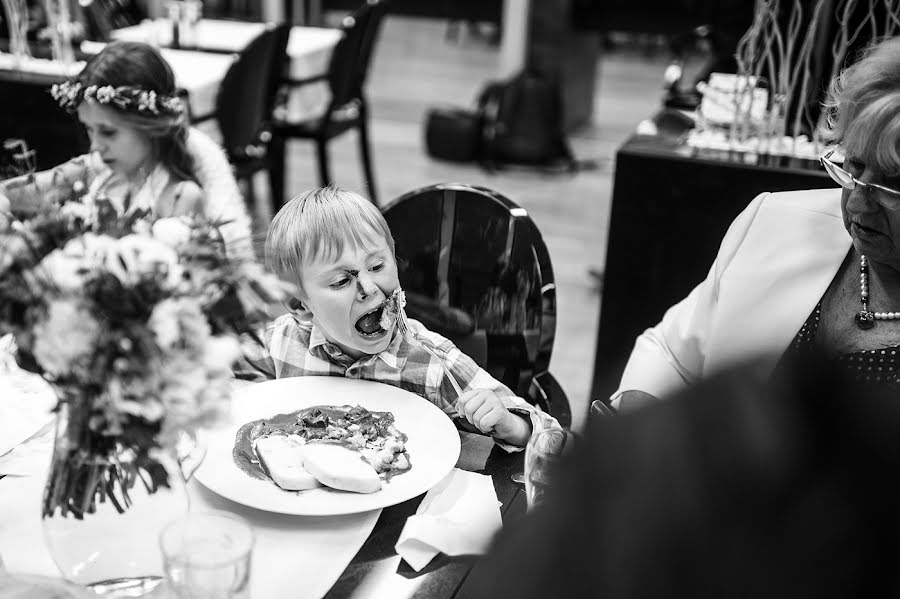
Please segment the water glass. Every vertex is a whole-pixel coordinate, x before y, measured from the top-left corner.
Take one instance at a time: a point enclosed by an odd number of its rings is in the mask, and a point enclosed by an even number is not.
[[[181,46],[189,48],[196,47],[198,43],[197,34],[197,27],[202,15],[202,2],[199,0],[181,0],[181,5],[179,15],[179,26],[180,42]]]
[[[564,428],[549,428],[532,435],[526,447],[524,461],[525,486],[528,509],[531,510],[543,501],[547,492],[553,485],[553,477],[559,466],[560,461],[574,449],[575,441],[575,433]]]
[[[226,512],[211,511],[192,513],[175,520],[163,528],[160,534],[160,543],[167,582],[173,597],[180,599],[248,599],[251,556],[254,539],[252,528],[244,519]]]

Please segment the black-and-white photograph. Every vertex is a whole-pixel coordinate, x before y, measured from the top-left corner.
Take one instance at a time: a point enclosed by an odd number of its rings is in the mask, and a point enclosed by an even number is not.
[[[900,497],[893,485],[900,465],[900,1],[876,0],[0,0],[0,598],[293,599],[783,598],[889,597],[900,593]]]

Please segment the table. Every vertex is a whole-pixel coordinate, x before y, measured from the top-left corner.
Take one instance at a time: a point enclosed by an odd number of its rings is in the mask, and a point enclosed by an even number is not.
[[[361,597],[402,597],[457,598],[466,596],[468,575],[479,563],[475,557],[450,558],[440,555],[420,572],[416,573],[394,553],[393,548],[408,516],[414,514],[423,495],[379,511],[350,516],[358,527],[372,531],[362,544],[349,548],[357,553],[330,590],[324,589],[325,597],[334,599],[354,595]],[[7,477],[0,480],[0,531],[23,538],[23,527],[28,526],[28,537],[36,542],[17,544],[15,553],[3,552],[7,567],[14,572],[49,574],[53,572],[53,566],[43,545],[38,517],[40,490],[44,483],[40,477]],[[504,522],[508,524],[525,513],[524,492],[510,480],[510,475],[522,468],[523,453],[509,454],[494,445],[493,440],[484,436],[461,432],[462,447],[458,467],[491,475],[502,507]],[[261,512],[231,503],[193,481],[188,485],[192,500],[207,508],[225,508],[251,519],[257,532],[257,544],[254,551],[278,558],[279,581],[293,574],[283,569],[284,555],[284,537],[302,530],[304,534],[331,535],[324,526],[315,531],[297,527],[300,517]],[[252,579],[253,596],[264,597],[284,596],[284,590],[256,572]],[[338,532],[346,537],[348,544],[353,542],[353,531]],[[33,501],[13,502],[27,492]],[[332,557],[346,563],[350,555]],[[21,524],[29,518],[33,522]]]
[[[459,599],[470,596],[469,575],[482,564],[475,556],[449,558],[442,553],[421,571],[417,573],[397,556],[393,549],[408,516],[414,514],[423,496],[384,509],[372,533],[324,599],[340,599],[352,595],[358,599],[390,597],[441,599]],[[524,452],[508,453],[496,446],[491,438],[460,431],[462,443],[458,468],[491,475],[498,500],[502,503],[501,512],[505,528],[513,524],[525,515],[526,503],[524,489],[511,481],[511,474],[522,471]]]
[[[686,296],[706,275],[716,255],[720,242],[732,220],[760,193],[770,191],[830,188],[835,186],[815,161],[783,157],[756,156],[735,152],[704,150],[688,147],[683,141],[686,130],[675,114],[663,112],[655,117],[660,132],[655,135],[633,135],[617,150],[606,260],[601,301],[591,399],[605,398],[615,391],[636,337],[645,329],[658,323],[666,309]]]
[[[78,61],[69,67],[49,60],[35,58],[17,66],[11,54],[0,54],[0,139],[16,137],[25,139],[31,148],[37,149],[38,169],[46,169],[75,156],[87,152],[89,143],[77,120],[59,108],[48,92],[50,86],[78,73],[85,63]],[[172,67],[177,85],[188,91],[191,109],[194,114],[205,114],[214,110],[219,87],[235,56],[192,51],[163,49],[162,54]],[[81,50],[89,54],[98,52],[104,45],[85,41]]]
[[[316,27],[293,26],[291,30],[287,50],[289,60],[286,75],[293,79],[306,79],[323,73],[327,70],[331,54],[342,34],[339,29]],[[196,36],[189,48],[210,53],[239,53],[267,27],[264,23],[207,19],[202,19],[197,23]],[[296,121],[321,113],[325,108],[329,98],[327,84],[306,85],[301,89],[293,89],[288,100],[288,112],[290,120]],[[112,34],[113,39],[145,42],[164,47],[170,46],[172,42],[171,22],[163,19],[145,21],[137,25],[116,30]],[[207,114],[208,112],[195,112],[195,114]]]

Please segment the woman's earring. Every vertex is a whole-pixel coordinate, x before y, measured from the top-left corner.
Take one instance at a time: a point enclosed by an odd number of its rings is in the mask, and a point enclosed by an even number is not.
[[[292,310],[302,310],[303,306],[300,300],[295,297],[288,298],[288,307]]]

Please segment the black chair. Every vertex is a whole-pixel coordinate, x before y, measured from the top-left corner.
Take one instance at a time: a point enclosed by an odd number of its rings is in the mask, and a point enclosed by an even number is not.
[[[215,112],[193,117],[191,122],[198,123],[215,117],[222,137],[222,144],[238,180],[246,182],[248,203],[255,204],[252,176],[263,169],[269,172],[273,200],[284,196],[281,180],[272,176],[271,154],[268,147],[272,138],[270,121],[281,74],[287,62],[287,46],[291,27],[286,24],[268,24],[265,30],[240,53],[225,75],[217,94]]]
[[[285,174],[285,143],[291,139],[307,139],[316,142],[320,180],[322,187],[332,182],[327,147],[329,140],[352,129],[358,129],[360,150],[369,198],[377,205],[377,195],[371,159],[368,126],[368,108],[363,89],[378,33],[386,10],[385,2],[379,0],[370,0],[344,19],[341,25],[343,35],[334,48],[327,72],[318,76],[301,80],[285,79],[285,92],[301,86],[324,81],[328,83],[331,95],[328,107],[322,115],[303,121],[290,121],[285,117],[287,110],[283,104],[276,108],[273,124],[273,153],[280,155],[272,159],[280,170],[276,175],[283,181]],[[275,208],[284,200],[283,196],[278,196]],[[287,100],[287,92],[282,97]]]
[[[89,151],[90,147],[88,136],[76,117],[61,109],[48,91],[51,85],[59,82],[61,78],[14,71],[0,73],[0,143],[9,138],[23,139],[30,149],[36,150],[36,165],[38,170],[45,170]]]
[[[88,39],[100,41],[109,41],[111,33],[116,29],[137,25],[147,17],[146,11],[134,0],[92,0],[88,2],[80,2],[79,6],[84,15]]]
[[[440,184],[409,192],[382,208],[395,239],[400,281],[407,295],[407,313],[433,330],[447,337],[491,374],[522,397],[539,406],[568,427],[571,423],[571,411],[567,397],[548,369],[555,335],[556,305],[554,276],[549,254],[537,227],[524,209],[497,192],[484,188],[459,184]]]

